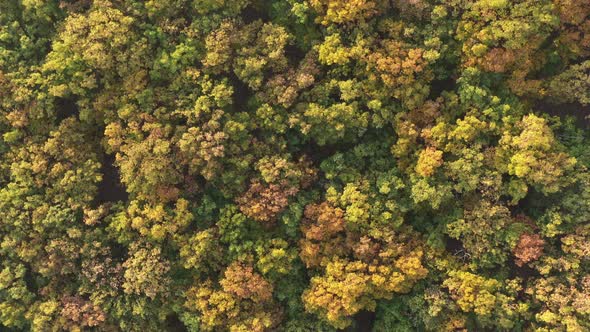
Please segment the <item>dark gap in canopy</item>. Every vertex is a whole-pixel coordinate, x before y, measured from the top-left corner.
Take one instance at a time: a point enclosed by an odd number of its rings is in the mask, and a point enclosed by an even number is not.
[[[115,159],[114,155],[105,154],[101,166],[102,180],[98,186],[98,191],[96,199],[96,203],[100,204],[109,202],[126,201],[128,200],[128,194],[125,189],[125,187],[120,181],[120,176],[118,168],[115,164]]]
[[[57,122],[59,123],[65,119],[73,116],[77,117],[79,113],[79,109],[77,105],[75,100],[64,98],[59,97],[55,99],[55,113]]]
[[[188,332],[188,330],[186,327],[179,318],[177,314],[173,314],[169,315],[166,317],[166,321],[167,331],[174,332]]]
[[[590,129],[590,105],[584,105],[577,103],[573,103],[555,104],[545,101],[541,101],[536,103],[534,109],[552,116],[557,116],[563,119],[568,116],[574,117],[577,128]]]

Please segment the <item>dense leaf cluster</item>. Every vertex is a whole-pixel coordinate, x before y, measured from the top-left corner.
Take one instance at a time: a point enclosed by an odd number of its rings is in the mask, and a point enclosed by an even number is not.
[[[332,331],[361,326],[359,315],[374,311],[373,331],[590,331],[590,138],[586,116],[590,115],[590,1],[580,0],[0,0],[0,331]]]

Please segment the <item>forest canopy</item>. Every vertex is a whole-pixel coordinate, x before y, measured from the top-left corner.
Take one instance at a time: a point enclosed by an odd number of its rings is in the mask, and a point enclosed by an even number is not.
[[[5,331],[360,331],[590,331],[590,18],[589,0],[0,0],[0,330]]]

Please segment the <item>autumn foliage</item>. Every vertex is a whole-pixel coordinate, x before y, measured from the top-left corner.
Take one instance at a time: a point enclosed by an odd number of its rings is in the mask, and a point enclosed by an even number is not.
[[[590,121],[590,1],[579,0],[0,0],[0,331],[368,331],[590,331]]]

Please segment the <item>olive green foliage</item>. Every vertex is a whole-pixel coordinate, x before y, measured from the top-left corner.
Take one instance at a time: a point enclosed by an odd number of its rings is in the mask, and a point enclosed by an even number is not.
[[[335,331],[340,329],[386,331],[590,331],[590,132],[590,2],[583,0],[0,0],[0,331]]]

